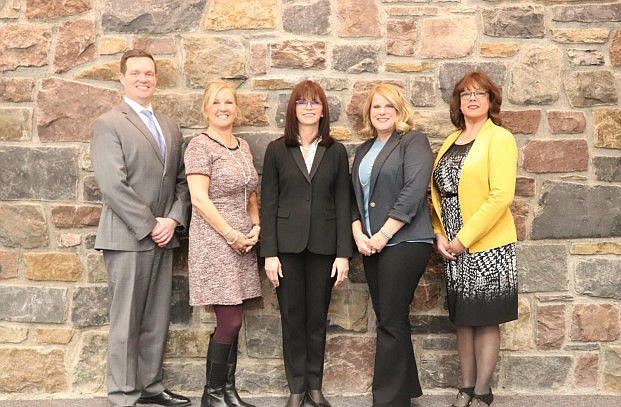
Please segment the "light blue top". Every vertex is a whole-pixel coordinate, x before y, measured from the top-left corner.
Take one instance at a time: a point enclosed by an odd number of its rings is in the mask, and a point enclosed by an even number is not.
[[[386,141],[381,141],[376,139],[371,147],[362,159],[359,166],[359,180],[362,186],[363,198],[363,209],[364,229],[369,237],[372,236],[370,225],[369,213],[368,209],[370,197],[370,182],[371,174],[375,160],[386,143]],[[427,243],[433,244],[433,239],[425,239],[421,240],[410,240],[405,242]],[[393,243],[386,246],[396,245]]]

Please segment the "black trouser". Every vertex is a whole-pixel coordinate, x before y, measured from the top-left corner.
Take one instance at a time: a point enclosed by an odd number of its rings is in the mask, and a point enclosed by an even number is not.
[[[372,390],[374,407],[410,407],[410,398],[422,395],[411,338],[411,328],[409,320],[409,311],[415,290],[428,262],[432,248],[432,244],[403,242],[396,245],[386,247],[378,254],[363,258],[363,264],[377,320],[377,333],[375,363]]]
[[[332,287],[334,280],[330,276],[335,256],[320,255],[311,253],[306,250],[298,254],[279,254],[283,274],[277,292],[282,324],[284,364],[289,388],[292,393],[302,393],[308,390],[320,390],[322,385],[325,346],[326,338],[326,322]]]

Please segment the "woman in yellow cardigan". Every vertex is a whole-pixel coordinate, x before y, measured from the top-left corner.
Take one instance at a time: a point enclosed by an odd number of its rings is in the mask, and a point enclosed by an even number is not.
[[[451,120],[459,130],[449,136],[441,147],[435,162],[431,188],[433,205],[432,216],[437,248],[446,261],[447,300],[450,320],[457,326],[457,343],[463,383],[452,405],[457,407],[476,406],[489,406],[493,400],[490,382],[498,358],[500,339],[499,324],[517,319],[517,288],[515,247],[516,233],[514,222],[509,208],[514,196],[517,161],[517,148],[513,135],[500,125],[499,115],[501,102],[501,91],[484,72],[471,72],[463,77],[454,87],[450,108]]]

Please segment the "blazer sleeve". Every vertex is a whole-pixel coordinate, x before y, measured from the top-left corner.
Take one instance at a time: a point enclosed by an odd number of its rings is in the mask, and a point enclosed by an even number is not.
[[[350,182],[348,160],[347,153],[345,147],[339,143],[334,146],[338,148],[337,161],[338,159],[335,194],[336,220],[337,246],[336,251],[336,257],[352,257],[351,207]]]
[[[144,202],[130,185],[127,179],[127,170],[120,139],[115,131],[104,120],[98,119],[91,125],[91,157],[96,179],[106,203],[113,211],[127,226],[137,240],[141,240],[150,234],[157,222],[149,206]]]
[[[168,214],[167,217],[174,219],[179,223],[178,228],[180,232],[184,232],[187,228],[188,224],[189,210],[190,205],[189,190],[187,183],[185,172],[184,159],[185,144],[183,141],[180,130],[178,125],[174,124],[173,127],[176,129],[175,140],[178,144],[181,152],[180,154],[176,176],[175,197],[171,209]]]
[[[278,250],[276,221],[277,223],[277,213],[279,192],[278,188],[279,182],[274,149],[275,144],[272,142],[267,147],[264,158],[261,185],[261,198],[260,217],[261,221],[260,242],[260,255],[263,257],[270,257],[277,256]]]
[[[504,129],[491,136],[488,155],[489,175],[489,194],[487,198],[479,208],[468,220],[457,234],[457,238],[465,247],[469,247],[481,237],[485,235],[501,217],[512,203],[514,198],[517,169],[517,148],[515,140],[512,134]]]
[[[355,168],[356,165],[360,165],[357,157],[359,153],[360,147],[358,147],[355,154],[354,161],[352,165],[350,180],[350,185],[351,207],[351,223],[362,219],[359,206],[358,205],[356,195],[354,178]]]
[[[392,208],[388,213],[389,217],[403,222],[409,224],[416,215],[417,210],[422,206],[420,204],[424,198],[425,200],[433,165],[433,156],[428,139],[423,133],[411,133],[408,138],[403,160],[403,186]]]

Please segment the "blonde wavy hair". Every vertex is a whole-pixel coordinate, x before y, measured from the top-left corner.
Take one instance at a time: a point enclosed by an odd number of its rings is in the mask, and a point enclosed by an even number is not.
[[[208,123],[207,107],[211,105],[215,100],[219,92],[224,89],[228,89],[231,90],[236,107],[236,113],[238,118],[241,112],[238,106],[237,91],[236,86],[229,82],[221,80],[215,80],[208,83],[207,88],[206,86],[202,105],[201,112],[206,122]]]
[[[402,89],[395,85],[387,83],[382,83],[372,88],[368,95],[363,108],[363,127],[360,132],[363,137],[368,138],[373,138],[377,136],[377,131],[373,126],[371,120],[370,113],[373,97],[378,94],[384,97],[392,104],[396,111],[396,116],[395,127],[398,132],[405,133],[411,130],[414,125],[413,119],[414,115],[414,108],[406,98]]]

